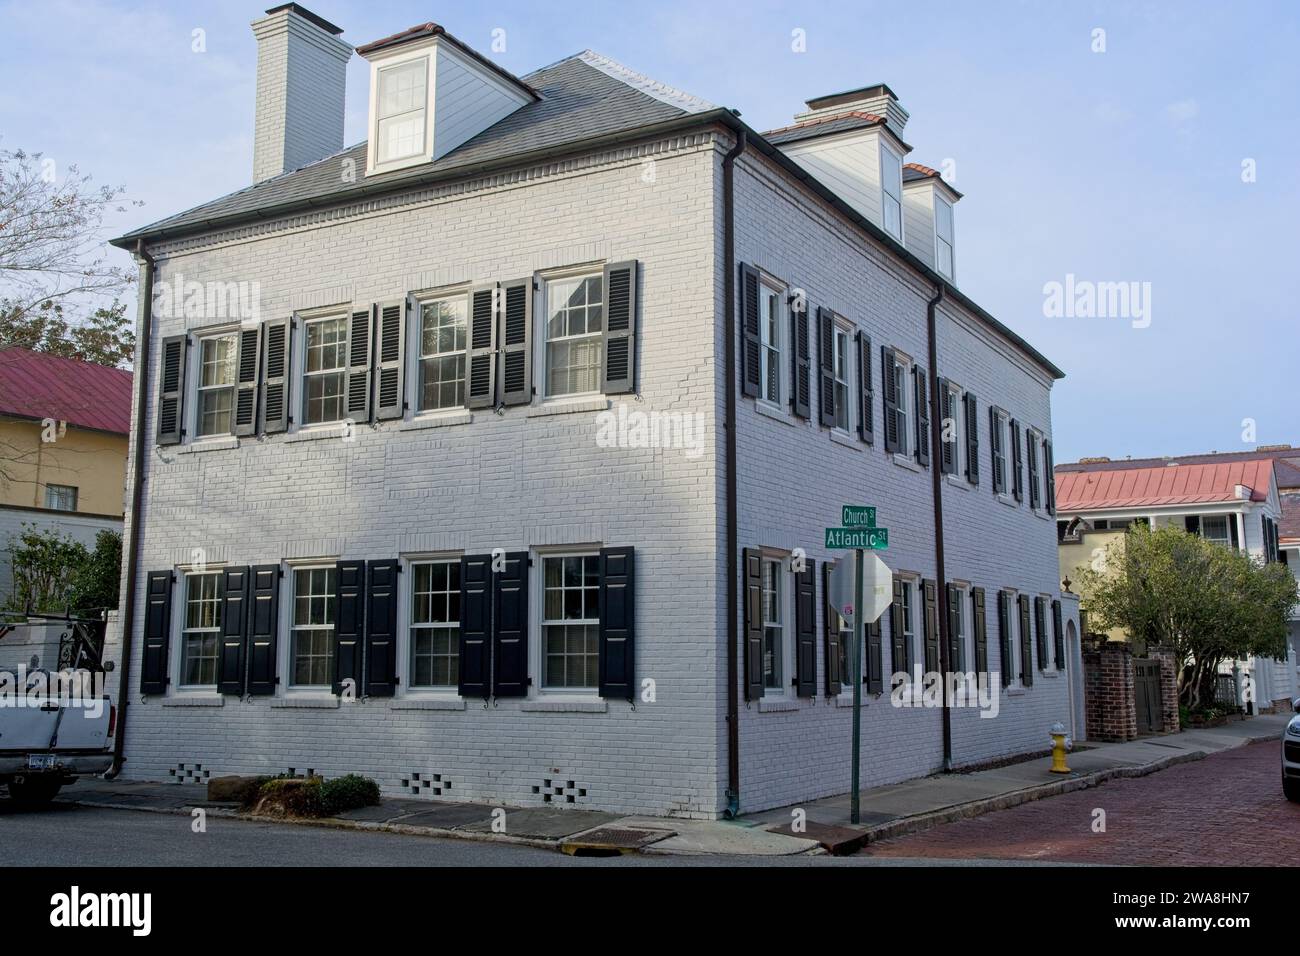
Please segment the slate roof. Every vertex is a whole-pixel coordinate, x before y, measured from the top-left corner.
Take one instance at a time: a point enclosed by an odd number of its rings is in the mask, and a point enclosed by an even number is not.
[[[129,434],[130,424],[132,372],[126,370],[100,365],[12,346],[0,350],[0,414],[35,420],[50,418],[78,427],[124,435]]]
[[[1244,485],[1251,489],[1251,502],[1266,501],[1272,478],[1273,461],[1266,458],[1253,460],[1120,469],[1086,472],[1055,472],[1057,511],[1069,513],[1123,508],[1237,501],[1236,485]]]

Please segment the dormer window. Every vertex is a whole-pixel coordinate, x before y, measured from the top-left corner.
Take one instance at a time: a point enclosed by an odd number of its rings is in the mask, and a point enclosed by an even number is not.
[[[955,277],[954,253],[953,205],[936,193],[935,202],[936,266],[936,270],[942,275],[950,279]]]
[[[885,230],[897,239],[902,240],[902,158],[882,142],[880,148],[880,160],[882,189],[883,221]]]
[[[377,70],[379,87],[376,105],[377,124],[376,135],[378,145],[377,164],[383,164],[422,154],[425,150],[428,57],[423,58]]]

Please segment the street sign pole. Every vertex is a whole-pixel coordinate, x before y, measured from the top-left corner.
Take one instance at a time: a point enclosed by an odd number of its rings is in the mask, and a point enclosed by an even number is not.
[[[855,825],[859,824],[860,812],[859,801],[861,712],[862,664],[862,651],[865,631],[864,612],[864,568],[866,552],[858,549],[855,555],[855,614],[853,630],[852,668],[853,694],[851,779],[851,822]]]

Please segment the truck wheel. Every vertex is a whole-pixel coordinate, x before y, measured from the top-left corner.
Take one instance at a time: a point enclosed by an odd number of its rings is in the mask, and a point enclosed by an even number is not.
[[[1300,779],[1289,779],[1285,778],[1282,780],[1284,793],[1288,800],[1295,802],[1300,802]]]
[[[11,800],[20,806],[33,807],[49,803],[61,789],[63,780],[53,775],[30,776],[21,781],[11,781],[8,785]]]

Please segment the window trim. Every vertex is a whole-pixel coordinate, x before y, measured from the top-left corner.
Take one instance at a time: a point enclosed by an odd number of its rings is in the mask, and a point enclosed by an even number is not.
[[[918,596],[921,606],[920,611],[923,616],[922,576],[914,572],[896,572],[895,576],[904,588],[903,616],[904,637],[909,647],[909,656],[912,669],[908,676],[910,681],[919,666],[922,670],[924,676],[925,655],[923,617],[918,628]],[[892,634],[891,636],[891,669],[897,674],[897,662],[892,659]]]
[[[795,659],[794,646],[797,640],[793,618],[795,594],[790,552],[768,548],[760,548],[760,586],[764,583],[764,575],[768,564],[775,564],[777,568],[776,578],[780,603],[779,612],[780,620],[777,625],[781,628],[780,671],[776,686],[768,686],[764,681],[764,697],[794,698]],[[765,648],[767,627],[765,602],[760,598],[764,618],[763,625]]]
[[[175,600],[179,589],[179,612],[172,615],[174,619],[171,626],[174,650],[169,667],[172,693],[176,696],[218,696],[219,679],[210,684],[187,684],[183,682],[185,674],[185,651],[186,619],[189,600],[188,593],[189,578],[210,575],[216,577],[219,585],[226,566],[222,564],[207,564],[200,569],[194,565],[178,566],[171,596]],[[219,675],[221,646],[221,626],[219,621],[215,626],[217,641],[216,666],[214,670],[214,679]],[[218,611],[223,607],[223,597],[218,589],[217,601]]]
[[[789,414],[789,398],[793,384],[790,380],[789,368],[791,331],[791,317],[789,287],[787,283],[759,269],[759,324],[760,374],[759,393],[755,400],[772,410]],[[777,307],[777,317],[776,340],[774,344],[764,344],[764,330],[767,324],[763,308],[765,293],[770,294]],[[777,375],[776,379],[777,395],[775,400],[768,398],[766,392],[766,378],[763,374],[767,352],[774,350],[776,354]],[[812,328],[810,315],[810,350],[815,365],[815,334]]]
[[[879,143],[880,151],[878,158],[878,165],[881,189],[881,229],[901,244],[904,240],[902,169],[904,164],[904,158],[881,138]],[[896,192],[890,192],[886,186],[886,170],[884,156],[886,152],[898,162],[898,176],[896,184]],[[887,202],[894,200],[898,208],[898,231],[896,235],[889,228],[886,212]]]
[[[961,673],[971,672],[976,661],[973,627],[973,612],[971,606],[972,585],[969,581],[955,580],[948,583],[958,594],[959,625],[960,631],[959,637],[960,653],[962,657],[962,667],[958,668],[957,663],[950,661],[950,670]],[[943,610],[946,615],[948,610],[947,603],[948,598],[946,588],[944,595],[945,606]]]
[[[1021,660],[1021,643],[1019,605],[1020,592],[1011,588],[1004,588],[999,591],[1007,595],[1008,621],[1008,647],[1013,668],[1011,680],[1005,685],[1004,690],[1025,689],[1022,675],[1023,667]],[[1033,611],[1031,602],[1030,615],[1032,627]],[[1008,661],[1000,661],[1000,666],[1005,667]],[[1032,633],[1030,637],[1032,643]]]
[[[413,292],[408,295],[410,321],[405,333],[407,338],[405,381],[410,383],[409,392],[411,397],[402,419],[408,421],[434,419],[439,417],[458,416],[467,411],[465,403],[438,409],[424,409],[420,407],[423,398],[421,372],[422,363],[427,357],[422,354],[423,309],[424,305],[461,298],[464,302],[466,319],[466,346],[460,353],[465,356],[465,371],[466,386],[468,390],[470,317],[472,307],[471,296],[472,283],[459,283],[452,286],[434,288]],[[440,356],[458,354],[454,353],[439,353]]]
[[[546,687],[544,678],[545,656],[543,647],[545,596],[545,560],[549,558],[594,557],[599,561],[602,544],[594,543],[587,545],[569,545],[535,548],[529,551],[528,649],[530,684],[526,700],[568,701],[589,701],[599,699],[599,672],[596,681],[591,687]]]
[[[1011,445],[1010,413],[1000,406],[993,406],[993,413],[997,423],[999,442],[999,459],[1002,465],[1003,483],[1003,489],[997,492],[998,497],[1005,502],[1015,503],[1012,491],[1013,487],[1012,474],[1013,460]],[[989,441],[992,445],[992,435]],[[991,478],[995,480],[995,475]]]
[[[275,696],[279,698],[290,697],[334,697],[332,685],[292,685],[293,658],[292,647],[294,584],[295,571],[324,567],[336,569],[339,557],[311,557],[286,559],[278,563],[280,574],[276,585],[280,588],[277,627],[276,666],[277,682]]]
[[[835,404],[836,416],[838,421],[841,404],[839,400],[838,389],[842,383],[844,390],[844,400],[843,405],[846,424],[842,428],[837,422],[831,429],[841,435],[850,437],[854,436],[855,418],[855,409],[859,395],[856,370],[857,328],[853,323],[836,313],[832,313],[832,378],[837,391]],[[839,347],[842,335],[844,343],[844,376],[842,380],[836,375],[834,364],[840,358]]]
[[[603,338],[607,328],[608,317],[607,313],[608,297],[603,285],[606,261],[602,260],[553,269],[542,270],[531,275],[536,287],[533,292],[533,385],[534,393],[531,405],[537,405],[584,401],[604,394],[602,384],[605,358]],[[585,338],[594,337],[601,342],[601,354],[597,369],[597,387],[591,391],[551,394],[549,388],[548,344],[552,341],[549,336],[549,295],[551,282],[575,279],[600,278],[602,282],[602,327],[597,333],[588,333]],[[564,337],[568,340],[577,340],[585,337]]]
[[[935,189],[934,198],[935,207],[934,211],[935,257],[935,271],[949,279],[955,281],[955,206]],[[940,234],[940,220],[938,208],[941,203],[948,210],[949,236],[945,238]],[[941,267],[941,259],[940,254],[941,244],[947,245],[951,267],[946,273]]]
[[[368,138],[366,174],[370,175],[408,167],[430,161],[434,147],[434,102],[436,74],[434,67],[434,57],[437,42],[371,61],[367,120]],[[426,99],[424,109],[425,129],[423,150],[409,156],[379,161],[379,75],[381,71],[405,65],[418,60],[424,61]]]
[[[965,403],[966,390],[959,384],[951,380],[947,380],[946,385],[949,397],[954,426],[953,431],[953,471],[947,475],[950,480],[964,488],[973,488],[967,477],[969,450],[966,438]],[[943,422],[941,417],[938,425],[942,442]]]
[[[44,509],[61,513],[77,513],[79,504],[79,486],[73,486],[46,482],[44,499],[45,503]],[[55,489],[71,492],[71,508],[63,508],[50,504],[51,492]]]
[[[193,445],[228,440],[234,433],[234,417],[238,395],[240,333],[246,328],[255,328],[255,324],[227,323],[187,331],[191,346],[187,351],[182,416],[184,432],[182,444]],[[235,352],[234,381],[228,387],[231,393],[231,425],[226,431],[200,436],[198,432],[200,412],[203,340],[233,335]]]
[[[401,677],[398,687],[398,697],[420,699],[460,699],[458,684],[439,686],[414,686],[413,645],[411,633],[414,614],[414,567],[421,564],[444,563],[459,563],[465,552],[459,551],[437,551],[406,554],[399,557],[403,580],[397,612],[397,637],[398,673]],[[459,636],[459,623],[456,630]]]
[[[896,460],[901,459],[910,465],[914,462],[916,449],[915,424],[913,417],[915,404],[913,370],[916,364],[910,355],[894,348],[893,353],[895,365],[896,386],[898,415],[901,420],[899,430],[899,446],[894,452]]]
[[[330,431],[344,427],[347,420],[347,410],[346,403],[350,345],[347,327],[353,307],[349,304],[337,304],[323,308],[294,313],[295,332],[293,350],[292,382],[291,431]],[[307,391],[307,370],[308,326],[314,323],[331,319],[344,321],[344,359],[339,370],[343,377],[343,416],[337,419],[311,423],[306,422],[305,406]],[[311,375],[327,374],[321,371]]]

